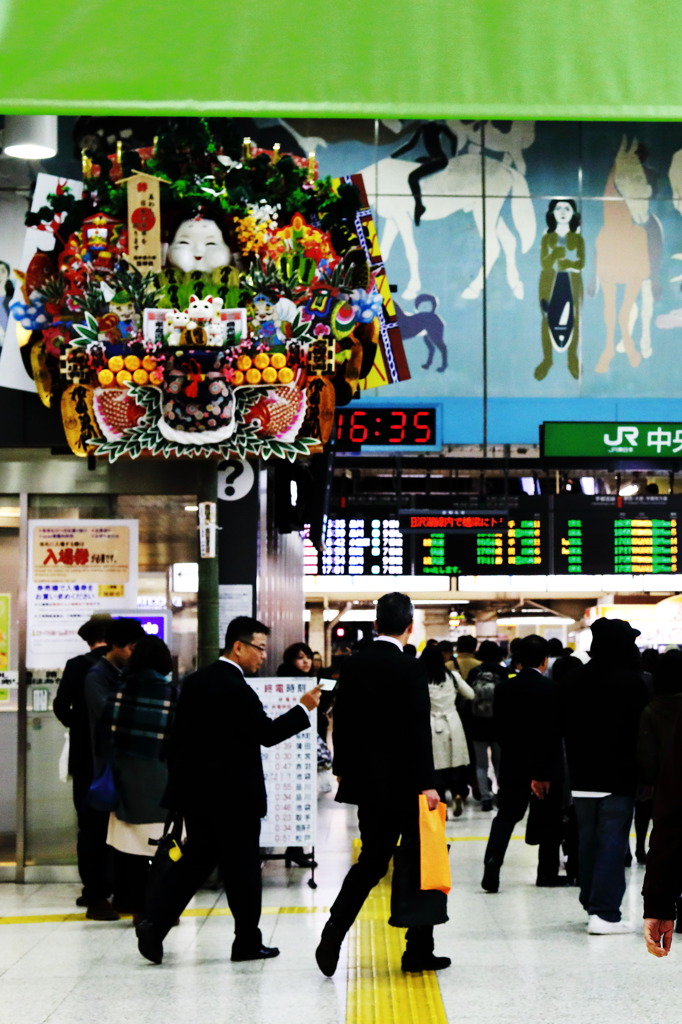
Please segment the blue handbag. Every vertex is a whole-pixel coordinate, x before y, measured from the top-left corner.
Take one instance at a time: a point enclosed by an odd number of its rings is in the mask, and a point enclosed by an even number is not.
[[[111,763],[107,761],[99,775],[94,779],[89,788],[89,802],[91,807],[96,810],[106,812],[116,811],[119,801],[119,797],[116,787]]]

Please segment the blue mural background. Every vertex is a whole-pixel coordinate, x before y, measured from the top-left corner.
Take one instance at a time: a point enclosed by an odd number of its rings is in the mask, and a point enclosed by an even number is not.
[[[279,137],[283,146],[303,154],[315,150],[321,174],[336,176],[363,171],[390,279],[395,289],[412,380],[374,391],[366,397],[378,405],[414,405],[430,401],[442,406],[443,443],[538,443],[539,425],[545,420],[656,420],[682,418],[682,293],[680,283],[670,279],[682,273],[682,123],[416,122],[358,120],[245,121],[245,132],[266,144]],[[551,198],[573,198],[582,220],[586,264],[583,267],[578,380],[569,371],[565,350],[553,352],[553,364],[542,381],[533,375],[541,357],[541,313],[538,291],[544,221]],[[635,227],[633,238],[649,240],[646,284],[634,283],[636,309],[620,314],[634,340],[634,357],[616,349],[605,372],[596,372],[606,346],[605,291],[598,274],[597,247],[607,208]],[[616,277],[636,259],[627,235],[611,239],[610,272]],[[417,199],[409,187],[419,167],[424,174],[418,181],[424,212],[418,226],[414,221]],[[626,285],[616,285],[615,344],[620,341],[622,324],[618,320]],[[623,192],[603,197],[616,160],[622,161],[616,178]]]

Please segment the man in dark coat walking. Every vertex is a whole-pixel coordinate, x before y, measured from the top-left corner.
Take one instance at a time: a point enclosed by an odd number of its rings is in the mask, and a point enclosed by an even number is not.
[[[561,752],[558,723],[557,687],[545,674],[549,653],[547,640],[537,635],[523,637],[518,646],[518,660],[522,667],[515,677],[501,681],[495,688],[493,718],[500,745],[500,771],[497,815],[493,821],[484,859],[483,889],[491,893],[498,892],[500,871],[514,827],[525,815],[531,796],[531,783],[535,780],[537,784],[536,795],[548,801],[538,858],[537,886],[567,885],[567,877],[558,875],[561,819],[561,789],[560,780]]]
[[[578,828],[578,867],[581,903],[588,914],[587,932],[591,934],[623,934],[635,930],[630,922],[622,920],[621,904],[626,888],[624,867],[633,815],[635,793],[638,779],[637,748],[639,720],[648,700],[647,688],[639,671],[639,654],[634,641],[640,633],[624,620],[601,617],[592,624],[591,661],[564,677],[559,684],[562,726]]]
[[[333,720],[334,772],[340,779],[336,800],[357,805],[362,850],[356,863],[350,870],[332,907],[315,956],[319,967],[327,977],[335,972],[343,938],[352,925],[370,891],[385,874],[400,837],[413,836],[418,826],[418,795],[424,792],[430,811],[438,807],[432,751],[428,681],[418,661],[403,654],[403,646],[412,632],[414,609],[409,596],[391,592],[377,601],[375,628],[380,636],[344,663],[337,686]],[[433,970],[448,967],[451,959],[433,955],[433,927],[424,926],[407,929],[407,947],[402,959],[403,971]]]
[[[264,661],[269,628],[251,617],[239,616],[227,628],[224,651],[218,661],[185,679],[178,704],[169,755],[169,788],[166,803],[183,814],[188,837],[181,858],[149,901],[143,921],[136,927],[139,952],[154,963],[162,962],[164,936],[203,882],[218,865],[235,926],[231,960],[238,961],[273,958],[280,950],[264,946],[259,924],[261,909],[260,820],[266,813],[266,794],[260,747],[276,745],[310,726],[310,712],[319,705],[320,687],[316,686],[302,696],[299,703],[275,719],[270,719],[244,675],[256,673]]]

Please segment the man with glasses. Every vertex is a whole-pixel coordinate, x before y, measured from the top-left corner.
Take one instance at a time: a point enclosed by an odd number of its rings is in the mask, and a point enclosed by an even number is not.
[[[270,719],[244,676],[256,674],[264,662],[269,628],[254,618],[239,616],[228,625],[223,653],[217,662],[191,675],[183,684],[169,754],[169,786],[166,803],[184,816],[187,837],[182,856],[148,900],[145,919],[136,927],[139,952],[153,963],[162,963],[164,936],[201,885],[218,866],[235,926],[231,960],[240,961],[272,958],[280,954],[277,948],[264,946],[259,924],[261,910],[260,819],[266,814],[266,793],[259,747],[275,745],[310,726],[310,712],[318,705],[321,691],[319,685],[304,694],[295,706],[275,719]]]

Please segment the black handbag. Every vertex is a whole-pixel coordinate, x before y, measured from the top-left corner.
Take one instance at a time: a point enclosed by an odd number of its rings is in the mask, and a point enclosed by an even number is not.
[[[148,839],[150,846],[155,846],[156,850],[153,855],[147,880],[146,901],[154,900],[158,891],[164,886],[167,875],[172,872],[183,855],[182,833],[183,829],[183,815],[175,811],[171,811],[167,816],[162,836],[158,840]]]
[[[421,890],[420,885],[420,870],[418,833],[413,837],[403,837],[401,845],[396,848],[393,859],[393,869],[391,893],[391,914],[388,924],[396,927],[416,927],[437,925],[448,921],[447,906],[447,895],[439,890]]]

